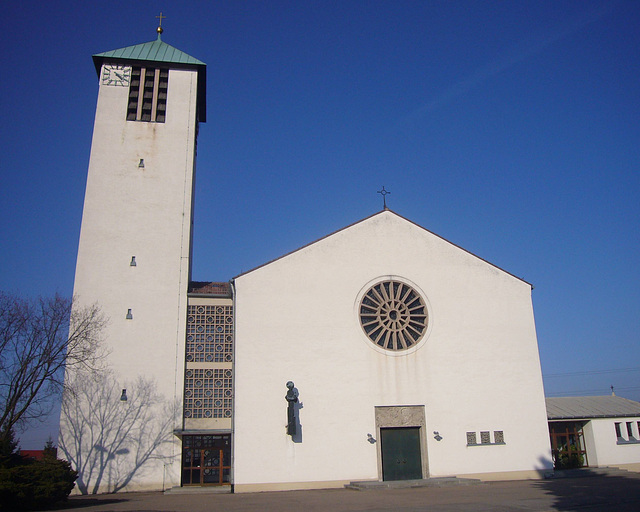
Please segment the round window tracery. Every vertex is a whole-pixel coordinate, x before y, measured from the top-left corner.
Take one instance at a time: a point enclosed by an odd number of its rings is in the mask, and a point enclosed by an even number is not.
[[[375,344],[387,350],[398,351],[406,350],[416,345],[424,336],[427,330],[428,322],[428,315],[425,301],[412,287],[405,283],[394,280],[385,280],[374,285],[363,295],[359,309],[360,323],[367,337]]]

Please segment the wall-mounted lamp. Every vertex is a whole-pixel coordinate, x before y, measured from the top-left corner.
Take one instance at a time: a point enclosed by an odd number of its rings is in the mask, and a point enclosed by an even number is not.
[[[145,166],[144,159],[141,158],[139,161],[138,168],[144,168]]]
[[[436,439],[436,441],[441,441],[443,439],[440,435],[438,431],[434,431],[433,433],[434,435],[434,439]]]
[[[125,402],[128,400],[126,392],[126,389],[122,389],[121,398],[120,396],[120,401]]]
[[[374,444],[376,443],[376,439],[371,435],[373,434],[368,433],[367,436],[367,440],[370,444]]]
[[[133,319],[132,310],[133,309],[128,309],[126,316],[126,319],[130,320]]]
[[[135,266],[133,267],[137,266],[136,259],[135,255],[134,257],[133,255],[131,258],[130,266]]]

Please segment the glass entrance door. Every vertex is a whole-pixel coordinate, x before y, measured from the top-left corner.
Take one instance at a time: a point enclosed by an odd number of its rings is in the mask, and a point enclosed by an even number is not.
[[[554,465],[555,469],[567,469],[583,467],[588,465],[587,455],[583,435],[583,422],[551,422],[549,425],[550,436]]]
[[[220,485],[230,483],[231,453],[231,437],[229,433],[222,435],[205,435],[183,436],[182,477],[182,485]]]

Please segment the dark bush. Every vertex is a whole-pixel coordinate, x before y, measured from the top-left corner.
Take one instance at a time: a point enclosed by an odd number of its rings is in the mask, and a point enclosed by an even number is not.
[[[0,511],[45,509],[49,508],[66,499],[73,488],[78,473],[72,469],[69,463],[51,456],[45,456],[43,460],[25,460],[22,464],[11,467],[0,468]]]
[[[571,445],[568,450],[559,450],[555,455],[554,467],[558,470],[567,469],[573,469],[583,467],[584,463],[584,456],[580,453],[575,445]]]
[[[19,441],[15,439],[14,431],[11,429],[7,430],[4,426],[0,431],[0,468],[9,468],[23,463],[23,459],[19,453]]]

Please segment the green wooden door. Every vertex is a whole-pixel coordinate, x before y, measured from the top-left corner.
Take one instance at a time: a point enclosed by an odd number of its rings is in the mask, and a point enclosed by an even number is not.
[[[381,444],[382,458],[383,480],[399,480],[422,479],[422,466],[420,448],[419,428],[385,428],[381,429]]]

